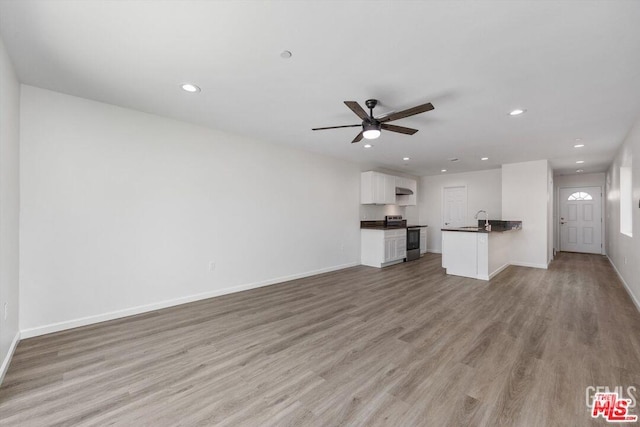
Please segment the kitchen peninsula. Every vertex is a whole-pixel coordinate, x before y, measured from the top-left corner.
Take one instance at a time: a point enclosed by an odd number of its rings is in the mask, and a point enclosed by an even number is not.
[[[516,232],[522,228],[522,221],[508,221],[490,220],[488,230],[484,221],[478,221],[477,226],[450,228],[442,228],[442,267],[446,269],[447,274],[468,277],[481,280],[489,280],[509,265],[509,254],[512,236],[512,232]]]

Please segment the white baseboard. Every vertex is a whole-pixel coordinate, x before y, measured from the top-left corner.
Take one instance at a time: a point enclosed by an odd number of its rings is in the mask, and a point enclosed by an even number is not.
[[[436,253],[441,254],[442,252],[440,248],[427,248],[427,252],[434,253]]]
[[[511,264],[507,263],[505,264],[494,271],[495,272],[490,273],[488,278],[489,280],[501,272],[508,267]]]
[[[221,289],[158,302],[100,314],[65,321],[27,329],[21,330],[20,335],[21,339],[29,338],[46,334],[88,325],[130,316],[188,303],[210,298],[257,288],[271,285],[324,273],[335,271],[360,265],[358,261],[297,274]]]
[[[1,385],[5,376],[7,372],[12,358],[18,343],[20,340],[21,336],[20,332],[16,332],[16,333],[10,347],[8,352],[5,357],[0,368],[0,385]]]
[[[616,272],[626,291],[632,300],[638,311],[640,312],[640,302],[633,293],[623,277],[609,256],[607,254],[607,258],[612,266],[615,272]]]
[[[511,264],[507,263],[506,263],[491,273],[487,275],[485,275],[479,274],[476,278],[479,280],[489,281],[490,280],[495,276],[505,269]]]
[[[511,260],[510,265],[525,267],[529,267],[543,269],[548,269],[548,265],[546,264],[531,263],[523,262],[518,262],[512,261]]]

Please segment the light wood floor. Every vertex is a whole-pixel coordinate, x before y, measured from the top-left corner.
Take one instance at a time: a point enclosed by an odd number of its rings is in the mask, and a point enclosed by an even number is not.
[[[166,426],[218,425],[279,426],[377,425],[392,426],[573,426],[606,425],[590,419],[585,403],[586,386],[636,386],[640,392],[640,317],[605,257],[562,253],[548,270],[509,267],[489,283],[444,275],[438,255],[429,254],[420,260],[383,269],[358,267],[27,340],[20,342],[0,392],[0,425],[22,426],[79,425]]]

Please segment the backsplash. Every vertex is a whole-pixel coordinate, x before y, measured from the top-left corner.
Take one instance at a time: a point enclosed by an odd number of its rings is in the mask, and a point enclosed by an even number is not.
[[[419,222],[417,206],[413,206],[383,205],[360,205],[360,220],[383,220],[386,215],[400,215],[410,223],[417,223]]]

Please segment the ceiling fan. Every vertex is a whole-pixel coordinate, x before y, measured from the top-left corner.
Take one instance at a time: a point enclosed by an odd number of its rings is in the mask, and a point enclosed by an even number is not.
[[[331,129],[351,127],[362,127],[362,131],[355,137],[352,143],[359,142],[362,138],[373,139],[379,137],[382,129],[393,132],[411,135],[415,134],[419,130],[390,124],[389,122],[426,112],[435,109],[431,103],[427,103],[377,118],[373,116],[373,110],[379,101],[373,99],[369,99],[364,103],[369,109],[369,114],[355,101],[343,101],[358,117],[362,119],[362,123],[358,124],[316,128],[312,128],[313,131]]]

